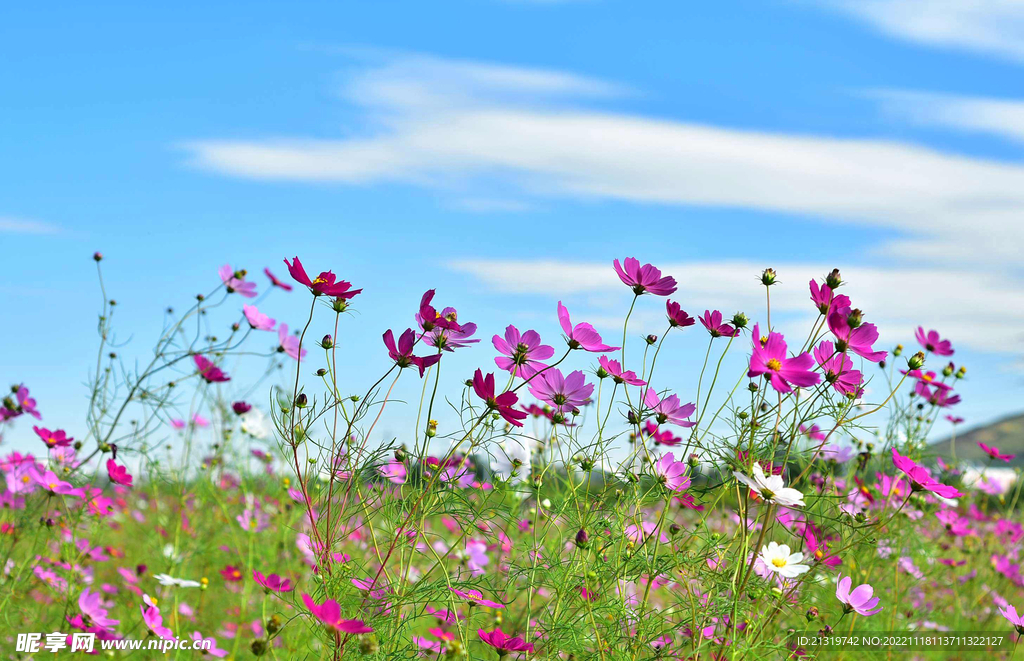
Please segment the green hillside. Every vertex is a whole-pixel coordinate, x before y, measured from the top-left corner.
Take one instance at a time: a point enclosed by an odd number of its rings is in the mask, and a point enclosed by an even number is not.
[[[1001,466],[1024,466],[1024,414],[1016,414],[1002,419],[990,424],[968,430],[957,434],[955,440],[956,457],[961,460],[966,460],[985,463],[989,457],[977,446],[979,442],[996,447],[1003,453],[1017,455],[1010,463],[996,462]],[[931,446],[937,456],[947,459],[951,458],[950,438],[946,437]]]

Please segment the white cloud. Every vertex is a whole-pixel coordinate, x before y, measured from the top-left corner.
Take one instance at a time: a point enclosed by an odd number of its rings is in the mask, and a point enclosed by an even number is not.
[[[1018,0],[818,0],[819,4],[847,13],[894,37],[918,43],[994,54],[1015,60],[1024,60],[1024,4]]]
[[[1024,289],[1007,287],[1007,280],[999,275],[934,268],[877,268],[857,266],[842,269],[847,284],[842,289],[879,329],[885,342],[911,341],[917,325],[936,328],[958,345],[986,351],[1018,350],[1024,343]],[[465,260],[452,263],[451,268],[471,276],[490,289],[506,293],[541,294],[556,298],[600,293],[606,295],[627,292],[609,264],[528,260]],[[694,317],[706,308],[721,309],[728,317],[736,310],[744,310],[756,321],[765,307],[764,292],[756,278],[767,264],[742,261],[715,261],[658,265],[664,273],[674,276],[681,285],[673,297]],[[802,318],[815,313],[809,298],[808,281],[828,273],[835,265],[796,262],[769,264],[779,273],[780,283],[772,288],[772,312]],[[594,317],[572,317],[609,328],[621,328],[622,318],[607,315],[607,311],[595,311]],[[662,330],[659,317],[648,314],[641,322],[645,332]]]
[[[503,196],[512,188],[517,196],[604,199],[663,204],[755,209],[797,214],[827,222],[844,222],[895,230],[905,238],[881,248],[905,260],[916,258],[1017,266],[1024,236],[1024,165],[955,155],[900,142],[740,130],[603,111],[593,107],[627,91],[612,84],[558,72],[417,57],[396,59],[352,76],[342,91],[348,101],[365,110],[370,127],[345,139],[327,140],[296,138],[194,141],[186,145],[195,165],[228,175],[258,179],[333,182],[356,185],[394,180],[444,190],[486,190],[488,181],[501,180]]]
[[[58,226],[40,221],[9,217],[4,217],[0,216],[0,233],[33,234],[53,234],[61,231]]]
[[[881,100],[884,108],[894,115],[924,125],[938,126],[965,132],[984,133],[1011,141],[1024,143],[1024,101],[975,97],[897,90],[876,90],[867,94]]]

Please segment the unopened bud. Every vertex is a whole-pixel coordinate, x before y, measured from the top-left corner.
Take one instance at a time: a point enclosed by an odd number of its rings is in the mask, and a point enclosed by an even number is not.
[[[776,283],[777,279],[777,275],[774,269],[770,268],[766,268],[761,275],[761,283],[765,286],[770,286]]]
[[[346,310],[348,306],[348,304],[346,300],[339,298],[335,298],[332,303],[332,308],[335,312],[340,314]]]
[[[103,253],[96,251],[98,252],[94,252],[93,257],[93,259],[97,262],[98,262],[102,261],[103,257]]]
[[[731,320],[731,323],[735,328],[740,329],[746,328],[749,323],[749,318],[742,312],[737,312]]]
[[[658,336],[654,334],[650,334],[645,337],[645,341],[650,345],[652,345],[656,343],[658,339]]]
[[[331,349],[334,345],[332,336],[329,333],[322,338],[321,343],[321,347],[324,349]]]
[[[308,402],[307,396],[303,393],[300,393],[296,398],[294,403],[295,407],[301,409],[306,407]]]
[[[813,606],[807,610],[805,615],[808,622],[812,621],[819,616],[819,612],[817,608]]]
[[[843,284],[839,269],[833,269],[829,274],[825,276],[825,282],[833,291]]]
[[[910,370],[916,370],[920,369],[924,366],[925,362],[925,354],[919,351],[912,356],[908,360],[908,366]]]
[[[584,529],[580,529],[577,533],[575,537],[575,542],[578,548],[586,548],[589,544],[589,537],[587,533]]]
[[[944,367],[942,372],[943,376],[948,377],[954,373],[955,369],[955,365],[951,362]]]

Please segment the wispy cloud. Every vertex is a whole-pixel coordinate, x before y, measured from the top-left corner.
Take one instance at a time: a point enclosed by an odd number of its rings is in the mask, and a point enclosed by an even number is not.
[[[964,132],[975,132],[988,134],[1011,141],[1024,143],[1024,100],[1011,100],[963,96],[900,90],[876,90],[868,93],[882,102],[885,109],[896,116],[919,124],[937,126]]]
[[[876,29],[897,38],[927,45],[988,53],[1024,62],[1024,4],[1018,0],[817,0],[817,3],[851,15],[867,23]]]
[[[0,233],[29,234],[54,234],[60,231],[59,227],[53,224],[40,221],[20,218],[0,216]]]
[[[561,72],[416,57],[399,59],[361,72],[349,80],[343,93],[350,102],[364,108],[372,127],[360,135],[334,140],[295,138],[193,141],[187,144],[194,165],[227,175],[257,179],[332,182],[355,184],[398,181],[426,187],[486,190],[486,181],[500,179],[504,191],[514,187],[524,198],[565,197],[789,212],[824,222],[843,222],[895,230],[907,238],[880,247],[881,251],[908,257],[1017,265],[1024,234],[1024,165],[961,156],[901,142],[742,130],[610,112],[595,106],[626,92],[616,85]]]

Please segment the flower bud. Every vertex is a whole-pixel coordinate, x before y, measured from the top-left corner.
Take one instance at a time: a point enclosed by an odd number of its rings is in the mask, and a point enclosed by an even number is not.
[[[859,309],[856,308],[851,310],[847,316],[847,323],[851,329],[857,329],[863,322],[863,312]]]
[[[825,282],[833,291],[843,284],[839,269],[833,269],[829,274],[825,276]]]
[[[599,367],[594,374],[598,377],[597,378],[601,379],[608,378],[609,374],[603,367]]]
[[[916,370],[920,369],[924,366],[925,362],[925,354],[919,351],[912,356],[908,360],[908,366],[910,370]]]
[[[885,369],[886,365],[886,361],[883,359],[884,360],[880,360],[878,364],[880,369]]]
[[[749,323],[749,318],[742,312],[736,312],[731,321],[731,323],[735,328],[740,329],[746,328]]]
[[[816,607],[812,606],[811,608],[806,611],[805,616],[808,622],[812,621],[819,616],[819,611]]]
[[[321,343],[321,347],[324,349],[331,349],[334,345],[332,336],[329,333],[322,338]]]
[[[748,384],[748,390],[753,393],[758,391],[758,385],[754,382],[753,381]]]
[[[681,532],[682,528],[679,524],[673,523],[669,527],[669,533],[673,537],[677,535]]]
[[[577,533],[575,537],[575,542],[578,548],[587,548],[589,544],[589,537],[587,533],[584,529],[580,529]]]
[[[339,298],[337,298],[332,301],[332,308],[335,312],[340,314],[346,310],[348,306],[348,304],[346,300]]]
[[[98,251],[93,253],[93,258],[96,262],[100,262],[103,258],[103,254]]]
[[[903,350],[903,346],[899,343],[894,349],[892,353],[893,353],[893,355],[898,357],[902,354]]]
[[[767,287],[772,285],[776,283],[777,279],[777,275],[774,269],[770,268],[766,268],[762,273],[760,279],[762,284]]]
[[[250,646],[251,651],[256,657],[262,656],[266,653],[267,649],[267,643],[261,639],[254,639]]]
[[[952,375],[955,371],[955,367],[954,363],[950,362],[944,367],[942,372],[943,376],[948,377]]]
[[[394,456],[396,461],[403,462],[407,459],[407,453],[404,448],[400,447],[394,450]]]
[[[695,453],[691,453],[688,458],[687,462],[690,468],[695,469],[699,467],[700,461],[699,463],[699,458]]]
[[[959,379],[964,377],[966,373],[966,367],[962,365],[961,365],[957,371],[955,376]]]
[[[650,334],[645,337],[645,341],[650,345],[654,345],[657,341],[658,340],[658,336],[654,334]]]
[[[294,403],[295,407],[301,409],[306,407],[308,402],[307,396],[303,393],[300,393],[296,398]]]

